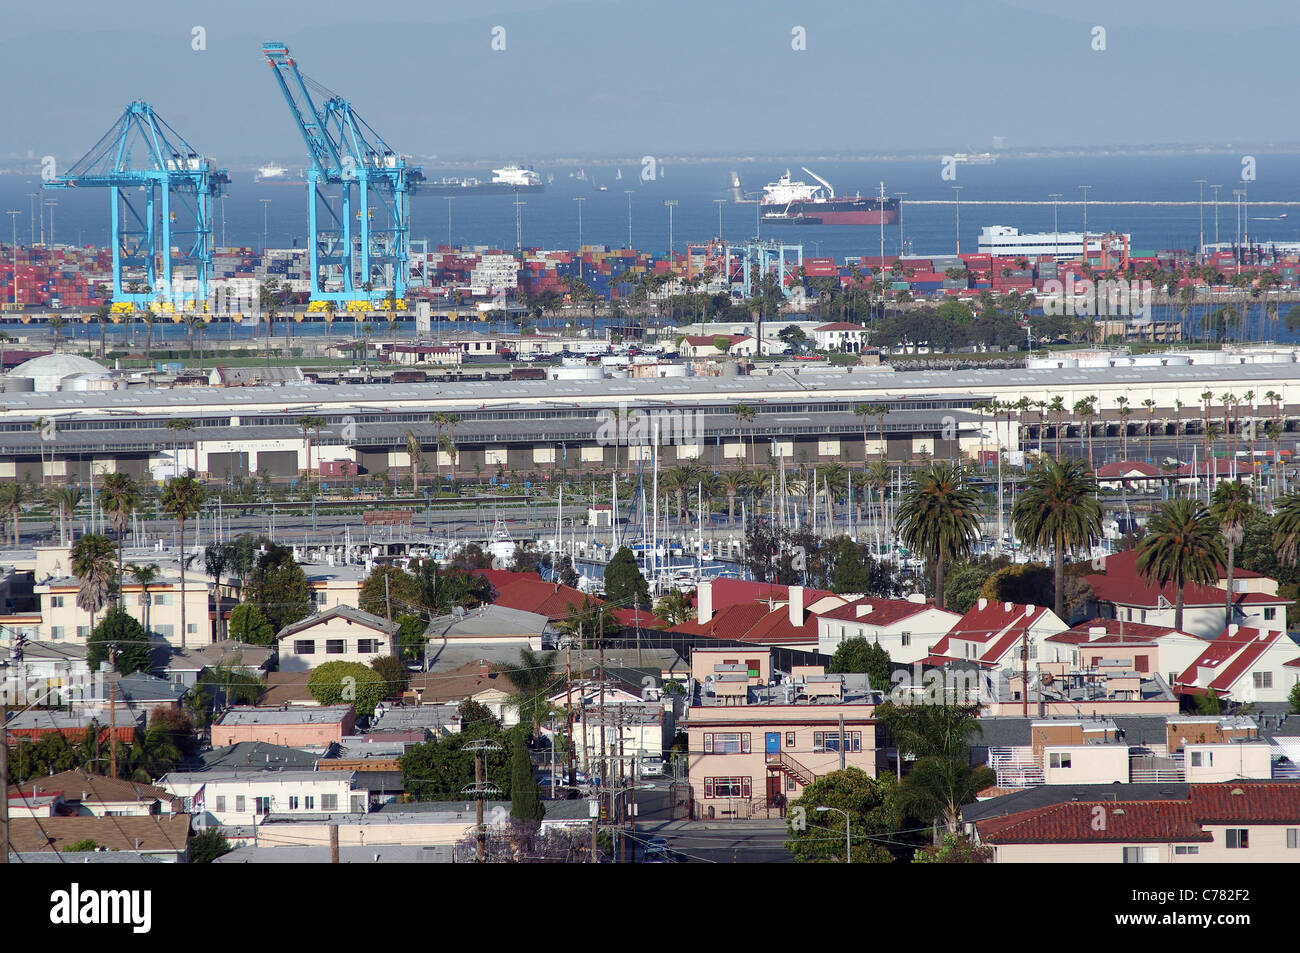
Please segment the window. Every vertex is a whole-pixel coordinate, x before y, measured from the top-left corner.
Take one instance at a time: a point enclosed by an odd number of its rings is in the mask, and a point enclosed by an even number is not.
[[[1191,767],[1209,767],[1213,765],[1213,751],[1202,752],[1194,750],[1191,754]]]
[[[346,640],[338,639],[326,640],[325,647],[325,654],[344,654],[346,650]]]
[[[304,810],[314,810],[314,806],[315,800],[314,796],[304,796]]]
[[[358,641],[358,652],[361,654],[377,654],[379,651],[379,639],[363,639]]]
[[[312,655],[315,651],[315,642],[312,640],[298,640],[294,642],[294,653],[298,655]]]
[[[366,795],[353,795],[351,798],[351,809],[352,813],[366,813]]]
[[[175,600],[173,595],[168,593],[152,593],[152,604],[155,606],[169,606],[175,604]]]
[[[785,734],[785,747],[791,748],[795,746],[795,732],[791,731],[787,731]]]
[[[61,626],[51,626],[51,638],[55,640],[61,640],[64,636],[65,627]]]
[[[901,632],[901,645],[904,647],[910,646],[912,642],[912,634],[909,632]]]
[[[751,752],[751,738],[750,733],[727,732],[725,733],[705,733],[704,738],[704,752],[711,754],[735,754]]]
[[[1194,855],[1199,854],[1199,846],[1179,845],[1175,845],[1175,855]]]
[[[292,812],[298,810],[300,801],[299,796],[289,796],[289,808]]]
[[[226,811],[226,797],[220,795],[216,797],[216,810],[218,813],[222,813]]]
[[[1271,621],[1276,619],[1277,611],[1275,607],[1266,607],[1263,611],[1263,616],[1266,621]]]
[[[1124,850],[1124,863],[1157,863],[1159,858],[1158,848],[1152,847],[1126,847]]]
[[[756,678],[760,676],[760,664],[758,659],[748,659],[746,662],[747,673],[749,678]]]
[[[243,813],[246,809],[245,796],[236,796],[235,801],[235,809],[237,813]]]
[[[840,751],[840,734],[837,730],[828,732],[814,732],[814,751],[818,752],[827,751]],[[861,751],[861,732],[845,732],[845,751]]]
[[[1286,832],[1286,845],[1288,849],[1300,849],[1300,828],[1289,828]]]
[[[1273,686],[1272,672],[1254,672],[1253,677],[1254,687],[1257,689],[1271,689]]]
[[[198,623],[187,623],[187,634],[192,635],[197,634],[198,630]]]
[[[255,797],[255,813],[260,814],[270,814],[270,797]]]
[[[705,798],[747,798],[751,796],[751,777],[718,777],[716,778],[705,778]]]
[[[65,604],[65,596],[50,596],[50,603],[52,608],[63,608]]]
[[[322,590],[313,592],[313,600],[318,605],[327,605],[328,593]]]
[[[1249,834],[1248,829],[1226,829],[1226,847],[1229,849],[1248,849],[1249,843]]]
[[[338,807],[337,795],[333,794],[322,794],[321,799],[321,807],[323,811],[330,812],[336,812]]]
[[[89,639],[91,632],[90,627],[87,625],[79,625],[77,628],[77,639]]]
[[[1072,753],[1058,752],[1049,753],[1049,768],[1068,769],[1072,768]]]

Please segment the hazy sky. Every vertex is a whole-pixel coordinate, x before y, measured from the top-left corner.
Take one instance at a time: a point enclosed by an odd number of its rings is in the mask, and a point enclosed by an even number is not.
[[[360,18],[353,0],[228,0],[218,4],[188,0],[60,0],[7,14],[0,53],[11,94],[0,98],[1,153],[56,155],[63,166],[89,149],[131,99],[147,99],[198,149],[226,163],[264,159],[300,162],[304,149],[259,48],[263,40],[286,41],[308,76],[343,94],[399,150],[417,155],[538,161],[553,156],[711,155],[985,150],[1001,135],[1009,149],[1163,143],[1294,143],[1294,45],[1300,12],[1297,3],[1183,0],[909,0],[895,3],[818,0],[483,0],[474,3],[386,0]],[[807,49],[792,50],[793,28],[803,27]],[[504,27],[505,51],[492,50],[493,29]],[[203,27],[207,49],[192,49],[194,27]]]

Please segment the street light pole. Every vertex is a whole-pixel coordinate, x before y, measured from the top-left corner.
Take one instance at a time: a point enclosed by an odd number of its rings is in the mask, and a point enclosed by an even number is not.
[[[11,222],[13,230],[13,252],[14,268],[13,291],[13,300],[16,310],[18,302],[18,249],[16,237],[16,223],[17,217],[21,212],[18,210],[8,210],[7,214],[11,215]]]
[[[1203,203],[1203,194],[1206,183],[1206,179],[1198,179],[1194,182],[1198,185],[1198,228],[1199,232],[1198,249],[1198,258],[1204,256],[1204,226]]]
[[[673,239],[673,210],[678,204],[678,200],[665,200],[664,204],[668,207],[669,213],[669,243],[668,254],[670,269],[673,261],[674,246]]]
[[[842,814],[845,818],[846,822],[846,848],[845,863],[851,863],[851,817],[847,811],[831,807],[823,806],[819,806],[815,809],[820,813],[831,811]]]
[[[963,186],[956,185],[952,187],[956,196],[956,253],[960,256],[960,192]]]
[[[1215,244],[1218,245],[1220,239],[1219,230],[1219,191],[1223,186],[1218,184],[1214,184],[1209,186],[1214,193],[1213,201],[1214,207]]]
[[[578,224],[578,246],[579,280],[582,281],[582,210],[585,197],[575,197],[573,200],[577,203],[578,211],[577,226]]]
[[[624,190],[627,196],[628,206],[627,214],[628,218],[628,241],[627,246],[629,250],[632,248],[632,197],[634,190]]]
[[[900,259],[905,253],[904,229],[903,218],[903,200],[908,193],[904,192],[897,192],[896,196],[898,200],[899,218],[899,253]]]
[[[268,198],[263,198],[259,200],[263,205],[264,213],[264,222],[262,250],[265,252],[268,246],[268,239],[269,205],[272,200]]]
[[[718,236],[719,240],[723,240],[723,207],[727,201],[726,199],[715,199],[714,201],[718,206]]]
[[[452,233],[452,203],[456,197],[454,196],[444,196],[447,203],[447,243],[449,250],[453,245]]]
[[[1087,185],[1082,185],[1078,187],[1083,191],[1083,227],[1085,256],[1086,254],[1087,226],[1087,192],[1093,186]]]

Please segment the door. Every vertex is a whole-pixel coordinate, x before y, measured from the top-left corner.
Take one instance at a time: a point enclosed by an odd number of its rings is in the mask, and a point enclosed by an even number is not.
[[[781,737],[779,732],[769,732],[765,734],[765,753],[769,761],[773,760],[773,755],[779,755],[780,751],[780,739]]]
[[[767,806],[772,807],[780,804],[781,794],[781,775],[778,773],[771,773],[767,776],[766,783],[766,800]]]

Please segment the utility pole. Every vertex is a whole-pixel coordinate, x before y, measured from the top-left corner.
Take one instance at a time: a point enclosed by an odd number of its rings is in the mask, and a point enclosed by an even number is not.
[[[956,254],[960,255],[960,191],[964,186],[952,186],[956,197],[955,201],[956,221],[955,229],[956,245]]]
[[[339,854],[339,842],[338,827],[337,823],[330,823],[329,829],[330,863],[336,865],[340,863]]]
[[[116,680],[110,684],[110,777],[117,779],[116,737]],[[116,676],[116,651],[114,651],[114,673]]]
[[[475,784],[464,789],[463,793],[473,793],[476,800],[476,863],[483,863],[485,859],[485,849],[486,835],[483,811],[484,794],[499,793],[499,789],[493,784],[485,782],[483,778],[483,757],[485,752],[503,750],[496,743],[486,740],[477,740],[464,746],[464,750],[474,753],[475,760]]]
[[[1206,180],[1202,179],[1198,179],[1194,182],[1198,185],[1198,223],[1199,229],[1198,252],[1198,259],[1204,255],[1204,224],[1203,203],[1204,199],[1203,194]]]
[[[627,196],[628,206],[628,237],[627,248],[632,249],[632,200],[633,190],[624,190]]]
[[[668,207],[669,213],[669,239],[668,258],[670,269],[673,262],[674,245],[673,240],[673,210],[678,204],[678,200],[665,200],[664,204]]]
[[[0,799],[0,864],[7,864],[10,844],[8,804],[8,790],[9,780],[8,767],[7,724],[8,714],[6,705],[0,700],[0,792],[4,792]]]
[[[569,797],[573,797],[575,793],[573,789],[576,785],[574,740],[573,731],[572,680],[571,655],[572,645],[570,640],[566,646],[566,727],[568,743],[567,762],[567,783],[569,787]]]

